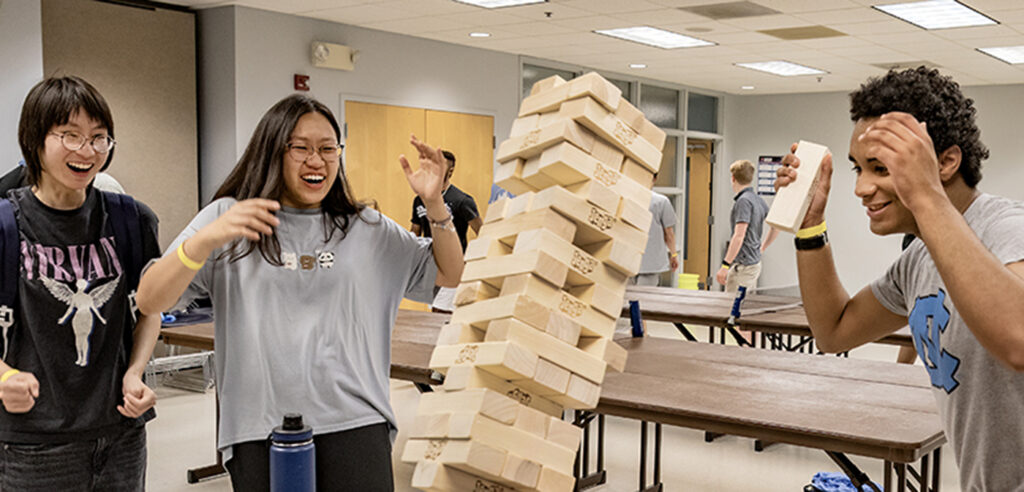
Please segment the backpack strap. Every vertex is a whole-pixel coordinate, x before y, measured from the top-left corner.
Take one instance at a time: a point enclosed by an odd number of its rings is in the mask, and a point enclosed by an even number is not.
[[[2,338],[0,338],[0,351],[5,360],[8,344],[8,330],[14,323],[14,307],[17,301],[17,291],[19,280],[19,248],[19,233],[13,205],[8,199],[0,199],[0,329],[2,329]]]
[[[127,282],[128,292],[135,290],[138,285],[143,264],[142,237],[141,231],[140,214],[137,202],[131,196],[105,191],[101,191],[106,202],[108,221],[115,235],[116,248],[123,264]]]

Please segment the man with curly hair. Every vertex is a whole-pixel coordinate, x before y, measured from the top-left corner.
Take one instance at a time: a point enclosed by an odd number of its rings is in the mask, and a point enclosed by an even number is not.
[[[855,193],[865,208],[875,235],[911,233],[918,237],[881,277],[851,298],[839,282],[825,230],[825,210],[830,188],[832,156],[823,159],[820,180],[796,244],[801,293],[810,326],[820,349],[829,352],[842,352],[875,340],[909,323],[917,352],[928,372],[948,440],[959,465],[961,487],[965,490],[1024,491],[1024,468],[1019,459],[1024,443],[1024,301],[1024,203],[980,192],[976,187],[981,178],[981,161],[989,156],[975,122],[974,102],[962,94],[957,83],[933,70],[921,67],[870,79],[851,95],[851,117],[855,124],[848,154],[857,175]],[[779,187],[791,183],[800,163],[792,154],[786,156],[777,177]]]

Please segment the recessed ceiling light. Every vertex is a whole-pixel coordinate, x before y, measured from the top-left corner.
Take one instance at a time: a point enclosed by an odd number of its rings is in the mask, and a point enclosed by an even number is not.
[[[647,65],[642,63],[634,63],[629,65],[630,68],[635,69],[643,69],[647,68]]]
[[[453,0],[459,3],[463,3],[490,9],[541,3],[547,2],[549,0]]]
[[[872,6],[876,9],[925,29],[939,29],[989,25],[998,24],[995,20],[955,0],[929,0],[924,1]]]
[[[711,46],[715,43],[668,31],[647,26],[632,27],[603,30],[594,30],[595,33],[666,49]]]
[[[475,38],[486,38],[491,36],[491,34],[486,32],[471,32],[468,36]]]
[[[748,85],[741,86],[741,89],[744,90],[754,90],[755,88],[755,86],[749,85]]]
[[[984,53],[1010,64],[1019,64],[1024,63],[1024,45],[1017,46],[996,47],[984,48],[978,48],[978,50]]]
[[[765,62],[739,63],[735,65],[742,67],[783,76],[815,75],[826,74],[827,72],[818,69],[784,61],[769,61]]]

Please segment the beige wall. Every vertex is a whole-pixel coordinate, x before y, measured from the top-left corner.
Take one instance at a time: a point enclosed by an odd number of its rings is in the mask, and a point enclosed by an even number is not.
[[[127,192],[151,207],[160,218],[160,243],[165,247],[187,224],[197,211],[198,185],[195,50],[195,16],[189,13],[160,10],[153,11],[84,0],[42,0],[43,65],[44,75],[79,75],[93,84],[106,98],[113,114],[117,144],[115,156],[108,171],[123,185]]]

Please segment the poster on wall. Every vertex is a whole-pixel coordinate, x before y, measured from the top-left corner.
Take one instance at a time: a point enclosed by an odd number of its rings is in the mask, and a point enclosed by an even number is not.
[[[778,169],[782,167],[782,156],[769,156],[763,155],[758,157],[757,174],[757,184],[756,188],[758,195],[767,196],[775,196],[774,184]]]

